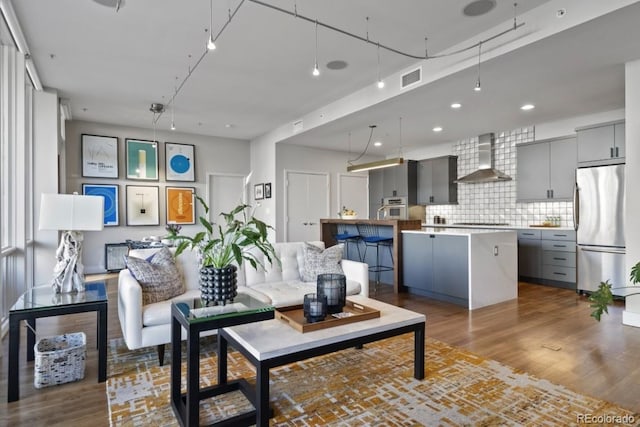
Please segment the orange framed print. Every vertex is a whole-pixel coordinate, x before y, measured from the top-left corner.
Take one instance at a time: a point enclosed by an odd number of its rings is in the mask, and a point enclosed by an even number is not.
[[[195,224],[195,188],[191,187],[166,187],[166,212],[167,224]]]

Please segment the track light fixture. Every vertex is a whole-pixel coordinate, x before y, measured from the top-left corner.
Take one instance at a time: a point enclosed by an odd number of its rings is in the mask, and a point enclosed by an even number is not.
[[[320,71],[318,65],[317,57],[318,49],[318,24],[316,19],[315,24],[315,58],[313,72],[312,70],[312,75],[316,77],[320,75]]]
[[[377,49],[377,87],[380,89],[384,88],[385,84],[380,75],[380,46],[378,42]]]
[[[480,70],[481,58],[481,51],[482,45],[481,41],[478,45],[478,57],[477,74],[477,78],[476,83],[474,89],[474,91],[479,92],[481,91]]]
[[[213,34],[213,6],[212,4],[213,0],[210,0],[210,21],[209,34],[209,38],[207,44],[207,48],[209,51],[217,49],[216,48],[216,47]]]
[[[174,119],[174,111],[175,95],[172,103],[171,101],[171,125],[170,129],[173,131],[177,130],[176,129]],[[178,92],[177,91],[177,83],[178,77],[176,77],[176,85],[174,88],[174,93]]]

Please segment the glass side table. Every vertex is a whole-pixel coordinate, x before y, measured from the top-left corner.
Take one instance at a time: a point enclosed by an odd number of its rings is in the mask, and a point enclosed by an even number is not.
[[[29,327],[27,331],[27,361],[34,361],[34,353],[36,322],[36,318],[94,311],[97,311],[97,340],[99,361],[98,372],[98,382],[104,382],[106,378],[107,320],[107,314],[108,302],[105,283],[100,282],[86,283],[84,292],[64,294],[57,294],[49,285],[35,287],[23,293],[9,311],[9,324],[8,391],[7,401],[11,402],[19,400],[19,371],[20,323],[23,319]]]
[[[171,304],[172,321],[171,328],[172,359],[171,366],[171,405],[181,426],[197,426],[199,422],[199,404],[201,400],[238,390],[256,407],[256,390],[244,379],[227,382],[227,357],[226,346],[223,350],[217,345],[218,369],[218,384],[201,389],[199,385],[200,334],[205,331],[254,322],[273,319],[275,310],[273,306],[264,303],[246,294],[240,293],[234,298],[234,302],[223,306],[203,306],[200,299],[177,302]],[[252,425],[256,423],[256,411],[254,410],[222,421],[218,424],[238,426],[243,425]],[[182,354],[181,341],[182,327],[186,330],[187,347],[186,393],[181,393],[181,360]]]

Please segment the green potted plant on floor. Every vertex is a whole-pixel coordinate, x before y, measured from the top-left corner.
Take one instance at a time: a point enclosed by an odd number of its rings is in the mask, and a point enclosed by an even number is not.
[[[197,195],[195,196],[204,209],[204,215],[199,217],[199,222],[206,229],[197,233],[192,237],[181,235],[176,232],[170,234],[169,239],[178,241],[175,255],[179,256],[183,251],[189,248],[196,251],[199,257],[200,265],[200,287],[202,298],[206,303],[225,304],[232,301],[237,294],[237,268],[247,261],[255,268],[265,268],[259,256],[261,252],[269,263],[280,262],[272,245],[268,240],[268,231],[271,227],[253,216],[250,205],[241,203],[230,212],[220,214],[225,223],[216,226],[208,220],[209,208],[203,199]]]
[[[594,309],[590,315],[600,322],[603,313],[608,313],[608,306],[613,303],[613,298],[612,289],[636,289],[638,290],[628,294],[626,296],[636,295],[640,294],[640,287],[632,286],[628,286],[613,288],[608,279],[606,282],[601,282],[597,290],[590,295],[589,300],[591,303],[590,307]],[[630,280],[634,285],[640,283],[640,262],[639,262],[633,266],[630,273]]]

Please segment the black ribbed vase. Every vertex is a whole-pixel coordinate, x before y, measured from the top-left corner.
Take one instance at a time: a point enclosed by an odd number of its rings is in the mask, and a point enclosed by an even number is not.
[[[223,268],[209,267],[205,267],[201,268],[199,282],[201,293],[201,298],[204,305],[226,305],[227,302],[232,302],[237,294],[237,268],[234,264]]]

